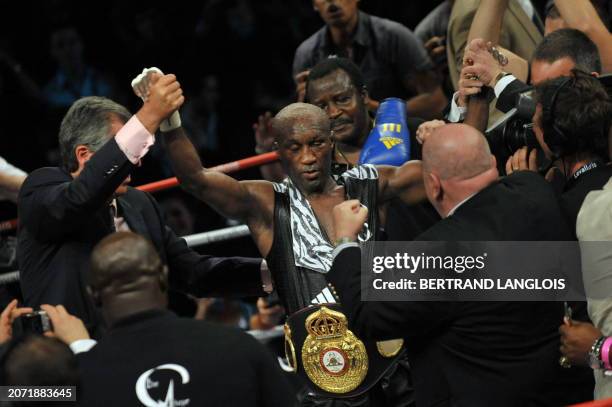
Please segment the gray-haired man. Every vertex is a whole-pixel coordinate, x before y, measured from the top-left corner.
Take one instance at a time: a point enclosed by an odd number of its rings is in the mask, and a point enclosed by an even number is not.
[[[99,97],[82,98],[73,104],[62,121],[59,138],[62,161],[61,167],[46,167],[32,172],[23,184],[18,201],[20,221],[18,260],[21,273],[21,287],[25,303],[33,307],[43,304],[63,304],[69,312],[81,318],[92,329],[99,321],[95,306],[87,292],[89,257],[94,246],[105,236],[117,230],[130,230],[151,240],[170,270],[169,280],[173,289],[192,292],[197,295],[224,295],[230,292],[245,295],[262,295],[259,268],[261,260],[236,258],[216,258],[195,253],[164,224],[159,207],[151,196],[141,191],[128,187],[131,171],[135,169],[154,141],[154,134],[162,122],[181,106],[184,100],[180,86],[174,75],[163,75],[151,85],[149,94],[141,109],[133,116],[123,107],[108,99]],[[241,272],[240,278],[228,278],[228,272]]]

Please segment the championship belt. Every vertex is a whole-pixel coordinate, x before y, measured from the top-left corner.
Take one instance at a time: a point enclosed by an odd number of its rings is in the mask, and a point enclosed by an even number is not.
[[[380,342],[363,342],[348,329],[348,322],[339,303],[313,305],[296,312],[290,316],[285,324],[285,351],[288,362],[293,369],[305,379],[312,391],[320,395],[338,398],[354,397],[367,391],[377,382],[399,357],[403,348],[403,340],[396,340]]]

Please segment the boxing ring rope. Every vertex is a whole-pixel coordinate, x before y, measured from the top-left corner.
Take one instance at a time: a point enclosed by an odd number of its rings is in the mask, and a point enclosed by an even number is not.
[[[211,231],[194,234],[183,237],[189,247],[195,247],[220,242],[226,241],[251,235],[247,225],[238,225]],[[278,156],[276,152],[270,152],[223,164],[210,168],[209,170],[228,174],[249,168],[259,166],[273,162],[277,160]],[[150,193],[153,193],[175,187],[179,185],[179,180],[175,177],[170,178],[138,186],[137,189]],[[267,331],[253,330],[247,332],[260,342],[264,343],[268,341],[283,335],[283,327],[279,326]],[[0,285],[3,285],[19,281],[19,270],[0,274]],[[18,225],[18,218],[6,221],[0,222],[0,232],[16,229]]]
[[[251,235],[246,225],[238,225],[211,231],[194,234],[182,237],[186,240],[188,247],[195,247],[220,242],[226,241]],[[19,281],[19,271],[14,271],[3,274],[0,274],[0,285],[6,284]]]
[[[275,152],[271,152],[253,156],[212,167],[209,170],[228,174],[274,162],[278,159],[278,154]],[[166,179],[146,184],[136,187],[136,188],[145,192],[152,193],[175,187],[179,185],[178,179],[175,177]],[[18,219],[9,220],[0,222],[0,232],[16,229],[18,225]]]
[[[226,241],[251,235],[247,225],[239,225],[211,231],[194,234],[182,237],[186,240],[188,247],[201,246],[218,242]],[[278,326],[268,330],[251,330],[247,332],[260,342],[265,343],[275,338],[281,337],[284,333],[282,326]],[[8,272],[0,275],[0,285],[3,285],[19,281],[19,271]]]

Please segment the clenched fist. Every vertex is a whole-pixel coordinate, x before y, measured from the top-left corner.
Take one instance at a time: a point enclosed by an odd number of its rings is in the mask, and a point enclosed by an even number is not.
[[[362,229],[368,214],[368,209],[357,200],[348,200],[336,205],[333,210],[334,229],[335,231],[336,239],[348,238],[354,241]]]
[[[423,144],[430,135],[438,128],[447,124],[441,120],[430,120],[432,121],[427,121],[421,124],[418,128],[416,134],[416,138],[419,143]]]

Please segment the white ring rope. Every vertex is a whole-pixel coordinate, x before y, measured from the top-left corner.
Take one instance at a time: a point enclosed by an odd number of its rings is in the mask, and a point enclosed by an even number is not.
[[[213,243],[225,241],[242,237],[249,236],[250,232],[246,225],[237,225],[239,226],[234,226],[211,231],[194,234],[183,237],[189,247],[195,247]],[[13,271],[1,274],[0,275],[0,285],[8,284],[10,283],[19,281],[19,271]]]

